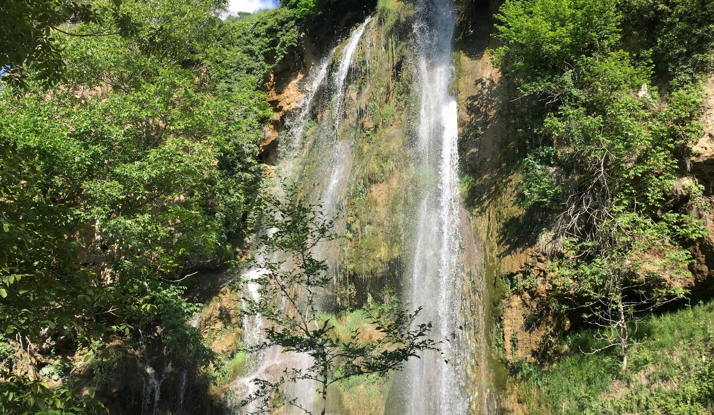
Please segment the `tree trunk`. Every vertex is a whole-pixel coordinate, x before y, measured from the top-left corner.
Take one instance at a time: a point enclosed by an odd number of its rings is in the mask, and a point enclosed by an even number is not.
[[[618,304],[619,312],[619,321],[618,334],[620,339],[620,343],[622,358],[622,372],[626,371],[627,367],[627,352],[629,339],[628,338],[628,331],[627,322],[625,316],[624,308],[621,299]]]
[[[325,415],[326,413],[326,408],[327,390],[327,382],[323,383],[322,394],[322,406],[321,415]]]
[[[321,415],[326,415],[326,405],[327,397],[328,383],[329,365],[326,359],[322,364],[322,378],[323,382],[322,383],[322,408]]]

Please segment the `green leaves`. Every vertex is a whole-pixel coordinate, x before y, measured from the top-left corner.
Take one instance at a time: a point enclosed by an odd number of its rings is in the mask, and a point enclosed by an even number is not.
[[[313,257],[314,248],[332,237],[333,219],[324,217],[316,208],[299,200],[295,189],[289,186],[285,200],[269,197],[264,214],[271,230],[262,239],[264,251],[256,265],[260,271],[242,283],[259,285],[259,299],[245,298],[247,305],[246,315],[258,315],[271,323],[265,328],[266,341],[253,348],[260,349],[277,346],[288,352],[304,353],[312,357],[313,362],[309,368],[285,370],[282,377],[276,382],[260,379],[253,379],[259,390],[247,398],[245,403],[256,400],[264,411],[270,409],[274,396],[280,396],[283,383],[301,380],[315,380],[320,386],[324,405],[327,398],[327,387],[348,378],[371,374],[383,376],[394,370],[399,370],[408,359],[425,350],[436,350],[436,342],[427,337],[432,328],[431,323],[413,324],[420,310],[408,314],[398,303],[380,307],[376,306],[357,314],[366,316],[367,324],[377,335],[368,341],[361,338],[359,328],[340,330],[334,319],[319,312],[318,297],[330,283],[327,262]]]
[[[94,19],[84,19],[64,31],[81,36],[44,32],[63,61],[59,87],[48,91],[45,84],[46,73],[23,72],[24,89],[7,85],[5,76],[0,94],[0,336],[0,357],[20,355],[28,342],[42,345],[49,339],[64,338],[63,354],[109,339],[163,353],[176,361],[192,362],[191,368],[208,365],[215,356],[202,342],[200,332],[185,323],[200,307],[183,299],[185,289],[174,282],[195,270],[222,266],[236,254],[229,248],[250,232],[248,217],[255,205],[263,174],[257,155],[263,124],[272,113],[259,84],[272,65],[287,56],[299,37],[292,14],[284,10],[251,17],[250,23],[221,23],[215,11],[223,6],[221,1],[200,2],[184,0],[142,2],[97,0],[90,3]],[[93,414],[94,389],[82,400],[61,385],[48,390],[21,374],[10,364],[0,366],[0,393],[12,393],[10,405],[0,399],[1,413],[36,413]],[[47,369],[40,375],[71,384],[70,373]],[[65,7],[69,2],[40,2],[42,7]],[[59,10],[57,26],[72,16]],[[276,58],[266,64],[264,52]],[[103,363],[101,355],[89,364]],[[21,338],[24,346],[8,339]]]
[[[527,81],[536,80],[540,77],[548,78],[551,74],[567,70],[577,59],[595,50],[606,53],[612,48],[619,39],[619,25],[620,16],[614,0],[529,0],[521,1],[514,0],[504,3],[496,17],[502,24],[496,26],[498,31],[496,35],[504,44],[495,51],[498,63],[513,77]]]
[[[703,44],[708,44],[707,56],[711,63],[711,37],[698,31],[711,25],[712,20],[699,18],[706,7],[695,2],[582,0],[527,0],[506,2],[501,9],[496,36],[504,43],[494,52],[498,63],[520,94],[512,100],[524,158],[519,167],[524,176],[521,185],[523,206],[536,216],[547,209],[540,225],[545,227],[543,246],[553,246],[548,274],[556,299],[554,308],[588,307],[587,320],[607,330],[611,341],[620,348],[624,369],[629,345],[628,324],[640,314],[685,295],[692,255],[686,248],[691,240],[704,236],[704,225],[689,213],[702,204],[702,188],[680,168],[689,154],[689,146],[701,136],[701,85],[677,81],[662,97],[652,81],[656,70],[678,59],[673,57],[699,53]],[[674,24],[682,37],[669,44],[659,43],[662,25]],[[642,19],[634,10],[676,10],[662,15],[654,13]],[[657,33],[653,40],[635,39],[633,33]],[[641,50],[641,43],[650,44],[657,38],[654,53]]]
[[[630,32],[629,36],[645,50],[643,55],[651,55],[659,74],[664,75],[676,88],[697,82],[714,68],[712,53],[714,49],[714,19],[710,16],[714,15],[714,4],[708,1],[694,0],[628,0],[623,2],[621,7]]]

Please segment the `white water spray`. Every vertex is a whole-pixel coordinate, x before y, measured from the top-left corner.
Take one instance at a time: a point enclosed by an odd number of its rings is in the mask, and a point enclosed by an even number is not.
[[[460,287],[459,250],[460,244],[459,223],[458,168],[457,141],[458,137],[457,108],[455,99],[448,91],[452,76],[451,51],[455,21],[455,12],[450,0],[420,0],[415,31],[417,41],[419,65],[419,86],[422,90],[416,161],[437,180],[425,180],[420,196],[421,201],[417,214],[416,240],[410,282],[410,303],[414,306],[424,306],[420,321],[433,321],[435,337],[446,342],[441,346],[441,356],[437,353],[426,353],[420,360],[412,359],[406,369],[408,387],[405,398],[406,413],[413,415],[433,414],[454,415],[465,414],[468,406],[463,393],[463,380],[455,365],[458,355],[450,342],[459,325],[458,295]]]
[[[157,414],[159,406],[160,398],[161,385],[163,381],[163,378],[157,378],[155,370],[151,366],[147,364],[145,368],[145,371],[148,378],[145,381],[142,396],[142,415],[153,415]]]
[[[288,130],[288,137],[289,141],[287,147],[287,152],[283,159],[289,159],[293,158],[302,146],[302,140],[304,135],[305,123],[310,112],[313,100],[317,92],[326,78],[328,66],[332,60],[336,47],[335,47],[321,60],[315,71],[310,75],[310,86],[300,104],[300,110],[296,117],[292,120],[291,124]]]
[[[370,15],[351,35],[343,51],[337,73],[335,76],[334,86],[337,96],[337,100],[333,115],[335,122],[335,131],[338,131],[342,112],[342,106],[344,102],[344,98],[347,76],[352,65],[355,53],[366,27],[372,19]]]

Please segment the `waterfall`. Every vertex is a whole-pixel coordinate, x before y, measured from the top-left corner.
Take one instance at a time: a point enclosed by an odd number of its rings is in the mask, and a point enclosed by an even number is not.
[[[161,385],[163,381],[163,378],[159,379],[156,375],[156,371],[151,366],[147,364],[145,370],[147,377],[144,381],[144,386],[142,396],[142,415],[154,415],[158,413],[160,398]]]
[[[334,86],[337,96],[337,100],[333,115],[335,122],[335,131],[337,132],[339,127],[344,99],[346,79],[352,64],[355,52],[366,27],[372,19],[370,15],[351,35],[342,53],[342,55],[335,78]]]
[[[310,86],[300,104],[300,109],[296,117],[292,120],[288,129],[288,136],[289,142],[287,143],[286,154],[283,158],[287,160],[293,158],[302,146],[302,140],[304,135],[305,123],[310,112],[313,100],[317,92],[326,78],[328,66],[332,60],[336,47],[334,47],[320,62],[315,71],[311,73],[309,81]]]
[[[179,382],[178,393],[177,413],[179,414],[183,413],[183,406],[188,380],[188,373],[185,369],[181,373]]]
[[[255,379],[273,378],[287,368],[303,370],[308,369],[312,364],[312,357],[303,353],[285,353],[280,347],[272,347],[251,356],[246,374],[236,379],[231,385],[231,394],[227,397],[228,413],[233,414],[259,411],[254,401],[248,407],[239,409],[238,405],[242,398],[258,391],[258,386],[251,381]],[[319,150],[329,150],[331,154],[322,166],[321,172],[324,173],[323,191],[320,203],[325,214],[330,215],[335,213],[340,192],[345,186],[346,179],[350,170],[350,156],[351,142],[345,140],[335,143],[331,132],[327,140]],[[282,161],[289,164],[303,145],[304,129],[315,96],[327,77],[328,69],[336,48],[334,48],[321,60],[314,73],[310,77],[310,87],[300,105],[300,110],[292,122],[287,132],[290,141],[286,141],[286,153]],[[333,93],[336,97],[337,103],[333,110],[333,116],[324,118],[321,127],[334,132],[339,124],[339,113],[344,102],[347,79],[358,46],[366,26],[373,19],[369,16],[349,37],[341,55],[338,69],[333,78]],[[303,408],[314,411],[317,385],[314,381],[302,380],[284,389],[289,401],[297,398],[297,403]],[[265,320],[259,315],[243,316],[244,343],[249,346],[258,345],[264,341]],[[242,278],[247,281],[245,296],[255,301],[259,300],[258,284],[250,281],[262,276],[265,269],[256,268],[246,271]],[[295,414],[304,413],[300,408],[286,412]],[[285,172],[287,177],[293,173],[291,167],[286,167]],[[271,262],[279,261],[279,256],[270,257]]]
[[[347,86],[347,79],[353,65],[355,54],[367,26],[374,19],[370,15],[359,27],[352,32],[342,52],[337,71],[334,76],[333,84],[336,101],[332,118],[325,117],[322,123],[331,123],[323,131],[328,132],[328,136],[324,136],[321,150],[327,154],[320,167],[322,193],[318,203],[324,216],[332,219],[338,212],[338,205],[344,194],[344,190],[348,184],[349,174],[352,168],[352,140],[339,138],[339,128]],[[316,246],[315,251],[316,257],[328,261],[329,272],[333,277],[336,272],[336,263],[340,261],[330,254],[330,249],[335,247],[334,243],[323,241]]]
[[[421,359],[411,359],[406,368],[407,389],[405,400],[406,412],[413,415],[432,414],[466,414],[467,406],[462,379],[455,363],[459,356],[451,340],[459,325],[459,294],[461,279],[459,259],[460,240],[459,227],[458,162],[457,141],[457,107],[455,98],[448,93],[452,75],[451,52],[456,13],[450,0],[420,0],[417,9],[417,20],[414,27],[417,47],[419,85],[421,92],[420,114],[415,159],[416,163],[432,173],[436,180],[425,180],[418,196],[421,201],[417,213],[414,249],[408,296],[411,306],[424,306],[419,320],[434,322],[434,336],[443,341],[440,353],[425,353]]]

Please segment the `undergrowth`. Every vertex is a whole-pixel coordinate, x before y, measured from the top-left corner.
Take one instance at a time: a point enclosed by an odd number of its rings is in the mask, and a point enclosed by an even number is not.
[[[520,382],[518,398],[532,414],[662,414],[701,415],[714,413],[714,301],[674,312],[650,317],[632,329],[639,344],[630,350],[631,367],[625,372],[621,371],[617,352],[586,354],[601,345],[595,339],[594,330],[586,330],[572,334],[561,340],[565,355],[545,369],[526,362],[515,363],[511,369]]]

